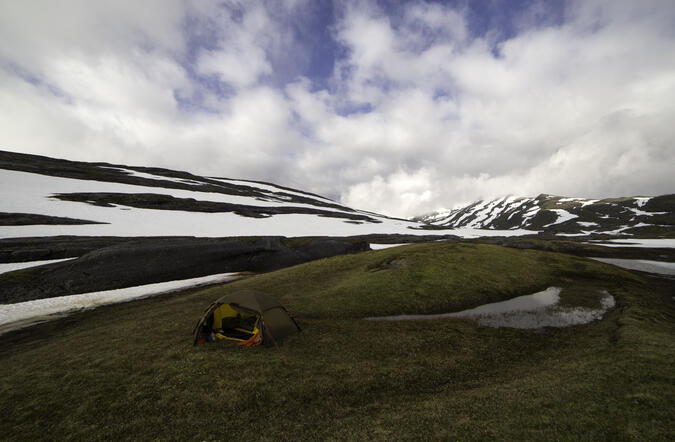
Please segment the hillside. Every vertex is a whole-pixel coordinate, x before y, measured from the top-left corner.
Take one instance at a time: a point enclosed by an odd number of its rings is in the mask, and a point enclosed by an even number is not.
[[[542,194],[535,198],[525,197],[505,197],[489,201],[479,201],[463,208],[422,216],[415,220],[449,228],[468,228],[505,230],[512,229],[526,229],[558,234],[588,234],[599,233],[615,235],[631,235],[661,237],[671,237],[675,235],[675,194],[652,197],[634,197],[593,200],[577,198],[569,198]]]
[[[566,255],[493,246],[434,242],[319,260],[225,285],[106,307],[3,336],[0,351],[0,405],[4,411],[0,440],[43,438],[48,427],[51,439],[219,440],[366,440],[418,439],[441,440],[631,440],[667,440],[672,438],[674,340],[673,281],[638,276],[605,264]],[[285,340],[279,351],[273,347],[243,348],[226,341],[193,347],[191,330],[204,308],[224,293],[251,288],[269,292],[294,314],[304,331]],[[611,294],[617,304],[600,319],[576,327],[525,329],[483,327],[469,319],[398,321],[365,321],[363,316],[448,312],[540,290],[553,285],[563,288],[560,301],[569,307],[593,308],[603,290]]]
[[[78,162],[0,151],[0,238],[65,235],[88,236],[188,236],[217,237],[263,235],[299,236],[405,232],[417,227],[419,223],[408,222],[353,209],[317,195],[268,183],[225,178],[196,176],[190,173],[157,168]]]

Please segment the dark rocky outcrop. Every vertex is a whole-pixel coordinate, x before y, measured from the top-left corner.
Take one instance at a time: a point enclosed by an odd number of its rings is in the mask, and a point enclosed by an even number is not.
[[[173,280],[185,279],[220,273],[248,271],[259,272],[270,271],[326,257],[369,250],[368,243],[342,240],[325,240],[321,239],[298,241],[293,246],[283,237],[264,237],[259,238],[225,239],[197,238],[146,238],[130,240],[91,251],[74,260],[0,275],[0,303],[12,303],[45,298],[141,285]]]
[[[151,238],[105,237],[81,237],[64,235],[66,236],[44,237],[9,238],[0,239],[0,263],[10,263],[71,258],[75,258],[96,250],[118,244],[126,243],[133,240],[142,240]],[[191,237],[175,237],[178,239]],[[160,237],[151,239],[163,239]]]
[[[0,225],[5,226],[36,225],[66,225],[89,224],[106,224],[99,222],[86,220],[35,214],[19,213],[0,213]]]

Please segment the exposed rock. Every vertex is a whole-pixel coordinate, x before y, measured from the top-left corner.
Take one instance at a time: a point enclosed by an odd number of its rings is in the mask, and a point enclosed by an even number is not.
[[[120,288],[173,280],[187,279],[211,274],[244,271],[264,272],[294,265],[315,259],[369,250],[368,243],[334,240],[311,240],[295,247],[287,245],[287,240],[281,236],[249,239],[174,238],[148,238],[131,240],[92,251],[75,260],[0,275],[0,286],[4,288],[0,294],[0,303],[13,303],[36,299]]]
[[[100,222],[69,218],[65,217],[59,217],[46,215],[19,213],[0,213],[0,225],[8,226],[31,225],[65,225],[88,224],[106,224]]]

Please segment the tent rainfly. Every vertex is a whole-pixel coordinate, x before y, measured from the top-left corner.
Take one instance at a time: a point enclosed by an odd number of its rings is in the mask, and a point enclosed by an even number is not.
[[[245,290],[226,295],[213,302],[203,313],[193,331],[194,345],[215,341],[217,339],[237,341],[242,346],[255,346],[263,344],[267,346],[280,344],[284,337],[300,331],[300,327],[281,304],[272,298],[261,292],[250,290]]]

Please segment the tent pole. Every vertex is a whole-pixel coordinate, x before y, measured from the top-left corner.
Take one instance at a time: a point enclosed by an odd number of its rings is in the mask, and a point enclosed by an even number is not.
[[[273,342],[278,351],[280,352],[283,358],[285,364],[288,365],[288,361],[286,356],[283,351],[282,351],[278,345],[276,340],[270,330],[268,328],[267,332],[272,339]],[[264,320],[263,321],[261,317],[262,326],[266,328]]]

